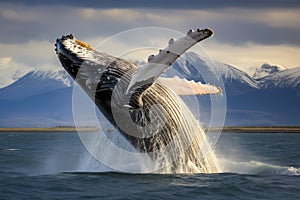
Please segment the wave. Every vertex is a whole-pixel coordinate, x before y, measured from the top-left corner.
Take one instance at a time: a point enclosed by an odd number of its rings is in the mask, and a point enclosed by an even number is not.
[[[223,172],[227,172],[234,173],[242,174],[263,175],[282,175],[299,176],[300,174],[300,168],[298,168],[287,166],[279,166],[265,163],[256,161],[244,162],[239,162],[227,160],[220,160],[220,165],[223,166]]]
[[[223,159],[219,159],[219,165],[221,169],[220,173],[231,173],[251,175],[269,176],[278,175],[296,176],[300,176],[300,168],[298,168],[290,166],[284,166],[274,165],[257,161],[239,162],[231,160]],[[103,165],[91,157],[91,161],[95,164],[91,165],[92,162],[87,162],[89,167],[85,166],[82,166],[75,170],[75,173],[120,173],[120,171],[117,171],[109,168]],[[149,174],[146,172],[139,172],[141,173],[136,173],[139,174]],[[154,172],[153,172],[151,173],[158,174]],[[129,173],[132,174],[137,174],[135,173]],[[160,174],[165,174],[163,173],[157,173]],[[93,166],[92,168],[90,167]]]
[[[4,149],[4,151],[19,151],[21,149],[11,148],[6,148],[8,149]]]

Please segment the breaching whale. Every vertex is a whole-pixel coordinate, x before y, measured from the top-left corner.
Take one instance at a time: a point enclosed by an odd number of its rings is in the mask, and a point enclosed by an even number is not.
[[[118,58],[96,50],[90,45],[75,38],[73,34],[67,35],[57,39],[55,45],[55,50],[61,63],[64,68],[70,75],[84,90],[111,124],[115,126],[119,131],[139,152],[148,154],[150,158],[159,163],[161,171],[173,173],[205,173],[218,172],[218,165],[213,151],[208,150],[209,146],[204,133],[199,123],[185,104],[181,99],[179,95],[197,95],[218,94],[222,92],[220,88],[213,85],[181,79],[177,77],[169,78],[160,77],[172,64],[181,55],[192,46],[201,41],[212,36],[213,31],[209,29],[198,29],[195,31],[190,29],[185,36],[176,40],[170,39],[167,47],[159,51],[158,55],[150,55],[146,64],[142,66],[120,58]]]

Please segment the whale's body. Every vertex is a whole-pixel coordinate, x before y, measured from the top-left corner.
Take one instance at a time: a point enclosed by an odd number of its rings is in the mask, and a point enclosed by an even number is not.
[[[158,161],[162,171],[171,172],[182,172],[187,173],[194,172],[209,173],[219,171],[214,154],[210,149],[204,133],[199,123],[181,99],[172,88],[168,87],[167,81],[158,79],[159,73],[152,76],[144,67],[142,74],[139,74],[140,69],[138,65],[130,62],[92,49],[92,47],[85,43],[75,39],[74,35],[68,35],[56,40],[56,51],[59,59],[65,69],[94,101],[96,105],[110,123],[114,125],[125,138],[141,153],[146,153],[154,160]],[[172,61],[177,59],[178,55],[172,56]]]

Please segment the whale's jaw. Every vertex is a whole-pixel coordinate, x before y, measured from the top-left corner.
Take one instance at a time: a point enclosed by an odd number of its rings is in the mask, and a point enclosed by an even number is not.
[[[55,45],[55,50],[63,67],[88,95],[95,103],[99,109],[112,124],[116,126],[116,123],[112,116],[111,105],[111,97],[116,84],[121,79],[126,81],[123,83],[129,82],[130,74],[136,70],[136,66],[135,64],[122,59],[111,56],[93,49],[91,46],[84,42],[77,40],[73,34],[70,34],[57,39]]]

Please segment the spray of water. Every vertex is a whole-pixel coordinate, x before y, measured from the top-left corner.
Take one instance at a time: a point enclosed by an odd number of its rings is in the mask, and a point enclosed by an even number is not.
[[[140,152],[129,143],[120,133],[116,128],[114,131],[101,130],[94,133],[78,133],[85,146],[94,159],[87,155],[82,158],[79,170],[89,170],[96,171],[99,166],[99,162],[94,162],[97,160],[114,170],[129,172],[140,173],[212,173],[221,172],[215,155],[200,124],[180,97],[162,85],[158,85],[147,90],[143,95],[142,99],[144,107],[150,107],[159,104],[161,109],[152,109],[152,119],[155,119],[151,129],[137,129],[135,135],[145,135],[144,131],[146,130],[148,134],[155,137],[145,138],[137,138],[140,149],[148,147],[150,142],[152,148],[144,151]],[[93,112],[95,108],[90,101],[89,105],[84,105],[87,112]],[[85,115],[75,113],[77,123],[81,122],[80,117]],[[95,120],[95,125],[99,122],[103,122],[105,119]],[[161,115],[162,111],[164,114],[164,118],[156,117]],[[75,102],[77,106],[81,107],[80,102]],[[75,93],[81,90],[74,90]],[[98,168],[99,171],[104,168]],[[119,117],[123,118],[120,113]],[[163,126],[158,125],[163,124]]]

